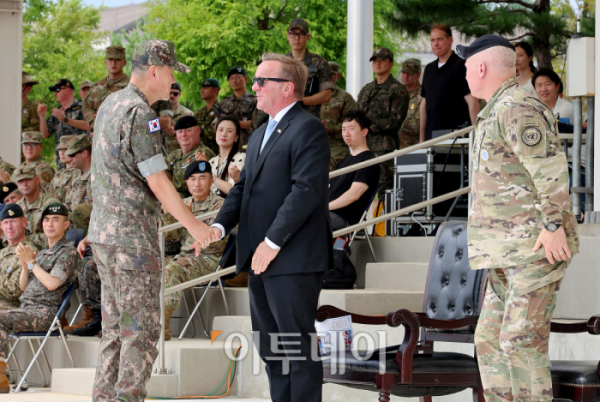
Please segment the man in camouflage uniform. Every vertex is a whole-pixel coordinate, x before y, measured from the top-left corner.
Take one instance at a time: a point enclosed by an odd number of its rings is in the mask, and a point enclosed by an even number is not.
[[[24,132],[22,135],[22,151],[25,157],[25,161],[18,168],[27,167],[34,168],[37,175],[45,185],[49,186],[49,183],[51,183],[55,173],[53,168],[46,162],[42,156],[43,144],[42,134],[39,132]],[[16,182],[15,178],[16,170],[13,173],[11,181]]]
[[[71,212],[73,208],[81,204],[92,204],[91,177],[91,159],[92,145],[90,139],[87,135],[83,134],[74,138],[70,143],[65,155],[70,158],[70,164],[80,172],[79,176],[74,178],[68,191],[65,198],[65,204]],[[74,229],[80,227],[73,225]]]
[[[26,219],[22,210],[17,204],[9,204],[4,207],[0,213],[0,224],[8,245],[0,251],[0,310],[6,310],[18,308],[20,305],[20,297],[22,293],[19,284],[19,278],[21,270],[21,265],[16,252],[17,245],[21,243],[36,250],[35,246],[31,242],[26,235]]]
[[[187,108],[179,103],[179,99],[181,98],[182,92],[181,86],[179,82],[175,82],[171,87],[170,95],[169,100],[172,106],[173,118],[172,127],[182,117],[187,116],[191,116],[194,114],[193,111]]]
[[[373,70],[377,79],[363,87],[358,95],[357,108],[366,114],[372,123],[371,130],[367,138],[368,148],[378,157],[399,149],[398,133],[407,115],[409,100],[408,90],[390,74],[393,66],[393,54],[389,49],[381,47],[375,50],[370,60],[373,65]],[[380,174],[378,195],[380,200],[384,199],[385,190],[393,187],[393,160],[380,163],[381,170]]]
[[[158,117],[161,129],[160,132],[164,149],[164,154],[167,155],[171,152],[180,149],[176,139],[175,131],[173,127],[173,116],[174,118],[172,107],[170,101],[166,100],[158,100],[150,106]]]
[[[194,115],[199,124],[203,141],[215,154],[219,154],[219,148],[216,142],[216,131],[212,124],[218,118],[222,110],[218,101],[218,95],[220,88],[220,84],[218,80],[213,78],[209,78],[204,80],[201,87],[201,98],[205,101],[206,105],[197,110]]]
[[[28,96],[35,84],[36,86],[39,82],[34,80],[28,72],[22,71],[22,109],[21,132],[30,131],[35,131],[39,130],[40,120],[37,111],[37,104],[28,98]]]
[[[213,243],[207,248],[203,250],[199,256],[195,256],[195,251],[192,247],[195,241],[188,231],[182,228],[167,233],[164,239],[181,243],[181,250],[179,254],[168,261],[164,271],[165,288],[172,287],[215,271],[220,261],[227,242],[227,238]],[[185,172],[185,179],[192,196],[184,200],[185,204],[189,206],[195,216],[220,209],[224,199],[210,190],[213,179],[211,165],[206,161],[195,161],[190,164]],[[183,292],[175,292],[165,297],[165,340],[170,340],[171,336],[169,321],[173,312],[179,305]],[[172,215],[168,215],[163,220],[165,226],[176,222]],[[202,221],[208,225],[212,224],[214,218]]]
[[[485,35],[468,46],[457,46],[460,55],[466,59],[467,80],[473,96],[489,101],[477,117],[472,155],[472,205],[469,214],[468,241],[470,266],[474,269],[489,269],[486,292],[475,336],[478,360],[486,401],[552,401],[552,385],[548,352],[551,319],[560,285],[572,256],[578,252],[578,233],[569,195],[569,180],[567,162],[559,141],[557,123],[551,111],[539,101],[520,89],[515,74],[515,50],[508,40],[496,35]]]
[[[237,118],[239,121],[241,130],[239,140],[239,149],[241,150],[243,146],[247,145],[248,139],[252,131],[252,117],[257,105],[257,99],[256,95],[248,93],[246,85],[248,80],[246,69],[243,67],[235,66],[230,69],[227,76],[230,87],[234,91],[233,95],[227,97],[222,100],[220,104],[221,109],[229,116]]]
[[[80,175],[80,171],[71,165],[69,156],[68,158],[65,153],[68,147],[69,142],[78,136],[70,135],[68,136],[62,136],[59,142],[58,150],[60,159],[66,166],[65,168],[58,171],[54,176],[50,184],[48,191],[54,195],[59,201],[64,203],[66,195],[71,183],[76,177]]]
[[[30,239],[35,245],[39,249],[46,247],[46,237],[44,236],[42,224],[42,212],[46,206],[59,201],[50,194],[43,191],[40,186],[40,180],[33,167],[24,166],[16,169],[12,180],[17,183],[19,191],[23,194],[23,198],[16,203],[22,208],[27,220],[27,228],[29,232]]]
[[[399,149],[418,144],[420,140],[420,113],[421,91],[421,86],[419,80],[421,73],[421,62],[417,59],[412,58],[406,60],[402,63],[401,76],[401,81],[409,93],[410,100],[406,119],[402,125],[399,134]]]
[[[350,111],[356,108],[356,103],[352,96],[344,90],[335,86],[330,101],[321,105],[320,117],[329,135],[329,140],[331,148],[331,157],[336,163],[350,155],[349,149],[342,137],[342,125],[341,118]],[[341,74],[339,70],[339,64],[332,62],[328,62],[331,72],[331,78],[334,85],[341,78]],[[335,169],[335,164],[332,169],[329,170]]]
[[[109,96],[101,106],[96,117],[93,147],[92,172],[93,210],[87,239],[82,240],[77,248],[81,255],[91,242],[101,281],[102,334],[92,399],[97,402],[113,401],[117,398],[131,402],[142,401],[146,397],[145,384],[149,379],[157,352],[156,346],[160,333],[160,317],[159,302],[161,264],[157,229],[161,205],[185,225],[201,247],[206,247],[213,237],[209,227],[198,221],[176,192],[165,172],[168,168],[163,154],[158,119],[150,105],[159,99],[166,99],[174,79],[174,69],[187,74],[191,69],[177,61],[173,43],[161,40],[149,40],[139,43],[134,52],[132,62],[132,76],[128,87]]]
[[[91,88],[93,84],[90,80],[85,80],[80,83],[79,90],[79,95],[82,102],[84,101]],[[85,114],[84,117],[85,119]]]
[[[180,149],[170,153],[167,160],[173,176],[172,180],[175,187],[182,197],[185,198],[190,196],[186,182],[184,178],[186,170],[191,163],[196,160],[195,154],[198,150],[205,155],[207,161],[216,156],[212,150],[206,146],[200,139],[201,132],[198,121],[193,116],[187,116],[180,119],[175,126],[178,140],[180,143]]]
[[[289,22],[287,33],[287,39],[291,49],[287,56],[304,63],[308,70],[308,76],[307,83],[302,101],[303,106],[305,110],[320,120],[320,112],[322,104],[330,101],[335,86],[331,79],[331,74],[329,66],[326,60],[322,57],[307,50],[306,45],[311,37],[308,22],[302,19],[296,18]]]
[[[23,292],[21,306],[15,309],[0,311],[0,392],[5,392],[3,385],[5,378],[6,359],[9,349],[8,334],[29,331],[39,332],[48,330],[63,300],[64,293],[76,278],[81,262],[76,250],[71,243],[66,240],[65,234],[69,224],[67,217],[68,211],[64,205],[57,203],[49,205],[43,212],[44,228],[47,238],[48,247],[35,254],[36,249],[23,243],[18,244],[16,251],[22,267],[19,279],[20,288]]]
[[[125,48],[118,46],[108,46],[106,50],[105,64],[107,68],[108,76],[97,82],[92,85],[87,95],[83,100],[83,115],[85,119],[90,126],[92,131],[94,130],[94,125],[97,113],[101,105],[107,96],[126,87],[129,83],[129,77],[124,73],[123,69],[127,63],[126,58]]]

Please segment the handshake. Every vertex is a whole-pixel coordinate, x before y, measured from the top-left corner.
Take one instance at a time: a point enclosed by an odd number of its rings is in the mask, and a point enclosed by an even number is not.
[[[189,233],[194,237],[195,241],[192,247],[195,251],[197,257],[203,249],[207,248],[210,244],[219,240],[224,236],[220,228],[216,227],[210,227],[204,223],[197,220],[193,227],[188,228]]]

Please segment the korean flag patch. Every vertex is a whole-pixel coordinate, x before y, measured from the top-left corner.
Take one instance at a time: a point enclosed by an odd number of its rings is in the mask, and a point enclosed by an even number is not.
[[[160,124],[158,118],[148,121],[148,124],[150,132],[153,133],[161,130]]]

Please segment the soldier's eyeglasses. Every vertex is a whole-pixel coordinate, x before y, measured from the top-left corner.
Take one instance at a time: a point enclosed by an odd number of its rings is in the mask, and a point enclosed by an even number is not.
[[[176,97],[180,95],[182,93],[178,92],[170,92],[170,95]]]
[[[254,77],[253,77],[253,83],[255,84],[257,83],[259,87],[263,87],[265,83],[265,81],[282,82],[290,82],[289,80],[277,78]]]
[[[288,31],[288,34],[290,38],[294,39],[298,38],[303,39],[305,38],[307,34],[303,32],[298,32]]]

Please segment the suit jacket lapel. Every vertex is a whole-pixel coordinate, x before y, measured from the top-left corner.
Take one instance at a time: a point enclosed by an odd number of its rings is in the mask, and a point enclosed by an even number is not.
[[[247,148],[246,168],[247,182],[251,186],[255,174],[254,174],[256,165],[259,155],[260,150],[260,146],[264,137],[266,130],[267,125],[264,124],[256,130],[250,138]]]

